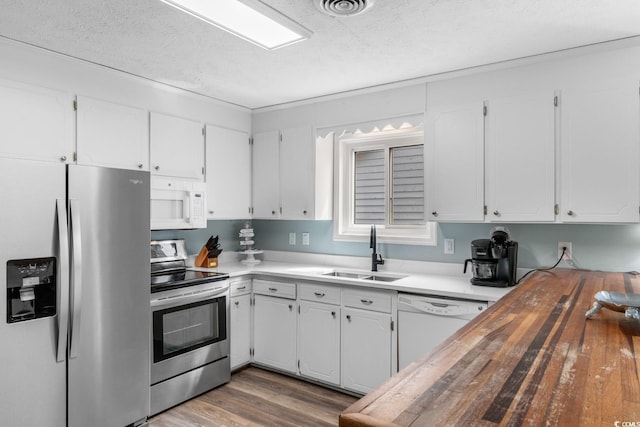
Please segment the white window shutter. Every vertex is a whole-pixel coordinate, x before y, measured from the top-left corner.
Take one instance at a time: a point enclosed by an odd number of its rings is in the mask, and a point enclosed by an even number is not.
[[[423,145],[416,145],[412,146],[397,147],[391,149],[391,189],[392,205],[390,208],[391,214],[390,223],[397,225],[416,225],[425,223],[424,200],[424,152]]]
[[[355,152],[354,160],[355,166],[354,205],[354,224],[385,224],[385,154],[384,150],[372,150],[370,151],[361,151]]]

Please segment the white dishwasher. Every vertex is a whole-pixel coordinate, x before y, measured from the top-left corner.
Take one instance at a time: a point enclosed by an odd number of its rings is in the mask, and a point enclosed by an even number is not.
[[[441,297],[398,293],[398,359],[399,369],[402,369],[419,357],[427,353],[467,323],[474,317],[488,308],[488,301],[463,300]]]

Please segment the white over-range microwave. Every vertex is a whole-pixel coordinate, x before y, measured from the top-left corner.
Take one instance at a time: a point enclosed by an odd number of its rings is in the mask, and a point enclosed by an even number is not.
[[[207,228],[206,212],[206,183],[167,178],[151,177],[151,202],[150,206],[151,216],[151,230]]]

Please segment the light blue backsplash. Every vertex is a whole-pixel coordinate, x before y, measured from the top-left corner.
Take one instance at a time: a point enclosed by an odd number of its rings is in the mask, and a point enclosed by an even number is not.
[[[557,241],[572,242],[573,257],[576,265],[581,268],[611,271],[623,271],[640,270],[640,225],[528,224],[499,224],[506,226],[510,231],[513,239],[519,241],[519,268],[535,268],[553,265],[557,260]],[[334,254],[341,255],[366,256],[370,254],[369,243],[333,242],[333,221],[309,221],[253,220],[252,224],[255,231],[256,248],[271,250]],[[454,263],[462,264],[470,255],[470,242],[475,239],[488,237],[493,224],[440,224],[438,228],[438,247],[380,244],[379,249],[385,258]],[[197,253],[210,235],[219,235],[221,244],[225,251],[236,251],[239,247],[238,231],[245,226],[246,220],[208,221],[208,229],[181,231],[152,231],[153,239],[182,237],[186,240],[188,253]],[[443,238],[455,238],[455,253],[447,256],[443,252]],[[302,245],[302,232],[310,232],[310,245]],[[296,245],[289,245],[289,232],[297,233]]]

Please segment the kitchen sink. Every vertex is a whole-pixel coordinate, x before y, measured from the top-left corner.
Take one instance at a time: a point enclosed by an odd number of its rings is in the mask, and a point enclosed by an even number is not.
[[[323,275],[328,276],[347,278],[364,279],[365,279],[371,276],[365,273],[358,273],[339,271],[330,271],[332,272],[323,273]]]
[[[327,272],[321,274],[327,276],[343,278],[357,279],[374,281],[391,282],[401,279],[407,276],[380,274],[368,272],[359,272],[345,271],[336,270]]]

